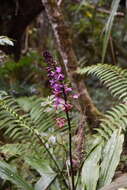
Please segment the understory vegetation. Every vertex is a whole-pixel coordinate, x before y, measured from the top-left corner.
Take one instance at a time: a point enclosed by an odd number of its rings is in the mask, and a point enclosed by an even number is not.
[[[43,12],[30,24],[25,29],[25,33],[19,42],[20,49],[17,56],[16,51],[17,43],[15,34],[14,39],[10,36],[0,31],[0,46],[2,50],[0,52],[0,157],[0,190],[108,190],[122,190],[127,188],[127,103],[127,81],[126,50],[127,46],[126,19],[126,5],[125,1],[116,0],[108,1],[102,0],[80,1],[76,0],[70,1],[42,0]],[[21,4],[18,2],[15,12],[15,17],[20,8]],[[8,11],[11,19],[13,15],[12,6]]]

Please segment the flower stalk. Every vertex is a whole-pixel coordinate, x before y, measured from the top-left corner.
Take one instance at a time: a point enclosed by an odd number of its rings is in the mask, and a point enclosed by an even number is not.
[[[72,182],[71,186],[72,190],[75,190],[74,177],[73,161],[72,154],[72,136],[71,123],[69,115],[69,112],[66,108],[65,106],[65,111],[68,125],[69,135],[69,155],[70,163],[71,173],[70,173]],[[64,91],[63,93],[65,98],[65,102],[67,102],[67,97]]]
[[[67,98],[68,94],[72,91],[72,88],[68,88],[67,85],[65,85],[63,81],[64,81],[64,75],[63,75],[61,67],[59,67],[56,61],[55,61],[50,53],[46,51],[46,52],[43,53],[43,55],[48,66],[47,68],[50,85],[55,98],[54,103],[55,110],[56,109],[61,108],[65,111],[67,123],[68,124],[69,138],[69,155],[70,167],[71,185],[71,190],[75,190],[74,177],[73,161],[72,154],[72,134],[71,121],[69,115],[69,111],[71,110],[72,106],[72,105],[68,103]],[[60,124],[60,119],[59,117],[59,122],[60,126],[62,124],[63,126],[63,117]]]

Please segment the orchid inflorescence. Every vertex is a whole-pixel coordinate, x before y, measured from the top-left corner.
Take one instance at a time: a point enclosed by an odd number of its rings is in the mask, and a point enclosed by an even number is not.
[[[52,88],[53,94],[55,98],[54,105],[56,109],[60,107],[64,109],[62,110],[70,110],[72,107],[72,105],[68,103],[67,102],[67,98],[66,98],[68,94],[68,93],[72,91],[72,88],[68,87],[64,83],[64,78],[65,78],[63,73],[62,72],[62,68],[59,66],[58,65],[56,61],[55,62],[52,56],[49,52],[45,51],[43,54],[44,57],[46,62],[47,62],[48,66],[47,68],[49,80],[51,88]]]
[[[64,82],[65,77],[63,73],[62,74],[62,69],[54,59],[52,55],[47,51],[46,50],[43,54],[44,57],[46,62],[48,65],[47,69],[48,73],[48,74],[50,85],[51,86],[54,97],[54,106],[56,109],[60,108],[65,111],[68,111],[72,109],[72,105],[71,104],[67,102],[67,97],[70,92],[72,92],[72,88],[68,87]],[[57,121],[58,125],[63,126],[64,124],[64,118],[57,118]],[[76,96],[77,95],[72,96],[75,98]]]

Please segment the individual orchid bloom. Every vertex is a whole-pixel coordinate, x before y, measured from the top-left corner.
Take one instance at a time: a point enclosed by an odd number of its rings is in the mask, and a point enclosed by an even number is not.
[[[61,128],[65,126],[67,122],[65,118],[57,118],[56,121],[57,125]]]
[[[74,99],[78,99],[79,95],[78,94],[74,94],[73,97]]]

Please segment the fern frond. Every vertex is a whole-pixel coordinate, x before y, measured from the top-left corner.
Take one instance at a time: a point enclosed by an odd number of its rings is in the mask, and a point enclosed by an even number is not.
[[[112,108],[108,111],[105,114],[103,119],[101,119],[100,127],[96,129],[94,129],[98,132],[97,135],[102,135],[100,136],[104,137],[104,139],[108,140],[111,136],[115,129],[120,129],[120,128],[125,132],[127,129],[126,130],[127,124],[127,105],[125,104],[120,104]]]
[[[32,105],[30,112],[30,115],[35,124],[40,132],[44,132],[48,130],[49,129],[54,128],[52,127],[56,125],[56,113],[54,112],[54,108],[51,108],[49,112],[48,109],[48,107],[44,106],[42,106],[43,102],[46,101],[46,97],[45,99],[39,98],[35,98],[37,99],[33,100]],[[51,105],[49,106],[53,105],[52,99],[51,101]]]
[[[53,103],[54,101],[54,96],[49,96],[45,98],[38,97],[34,96],[35,97],[23,97],[17,100],[23,109],[25,103],[25,110],[29,111],[31,119],[35,123],[36,127],[40,133],[45,132],[47,133],[50,129],[55,132],[66,132],[68,128],[68,125],[65,125],[63,129],[62,127],[61,130],[56,124],[56,118],[66,118],[65,112],[62,111],[64,110],[58,110],[54,111]],[[78,118],[74,117],[73,118],[71,122],[72,128],[75,126],[76,126],[77,121],[75,120]]]
[[[30,114],[24,114],[24,113],[15,100],[11,97],[4,93],[0,92],[1,93],[0,104],[0,110],[1,108],[0,117],[0,121],[2,117],[2,123],[0,122],[0,128],[4,128],[5,134],[9,136],[15,143],[19,143],[19,147],[21,144],[21,148],[25,146],[25,142],[30,147],[26,146],[25,153],[26,155],[28,151],[31,156],[31,153],[36,154],[40,154],[44,156],[44,157],[48,155],[50,159],[59,172],[61,172],[61,167],[59,167],[59,164],[55,157],[51,154],[50,149],[49,135],[51,136],[51,130],[46,130],[50,128],[53,129],[54,122],[54,118],[52,117],[52,113],[54,116],[55,112],[51,112],[51,118],[50,118],[50,114],[49,112],[45,112],[45,110],[42,105],[41,107],[41,102],[37,100],[36,106],[31,110]],[[49,117],[51,121],[52,122],[47,122]],[[39,117],[36,119],[35,115]],[[37,104],[40,104],[40,106],[37,106]],[[14,108],[18,107],[17,108],[17,109]]]
[[[96,64],[98,65],[91,66],[77,70],[79,71],[76,71],[80,74],[94,75],[95,76],[104,84],[112,95],[122,101],[125,102],[127,101],[127,70],[119,68],[119,67],[106,64]]]
[[[0,100],[0,129],[2,129],[3,128],[5,132],[5,135],[7,135],[13,140],[15,140],[15,142],[23,142],[20,144],[25,143],[30,143],[30,146],[31,148],[37,145],[39,150],[40,143],[39,143],[42,138],[42,137],[39,132],[34,123],[31,119],[29,114],[24,114],[20,107],[19,107],[17,103],[13,98],[2,92],[0,92],[1,95]]]
[[[28,154],[29,156],[29,150],[28,152],[30,145],[30,143],[24,143],[23,145],[23,142],[21,147],[21,143],[13,143],[11,144],[6,144],[1,146],[0,148],[0,152],[6,155],[11,156],[22,156],[23,154],[23,156]],[[26,151],[27,148],[27,153]],[[31,152],[30,153],[31,155]]]

